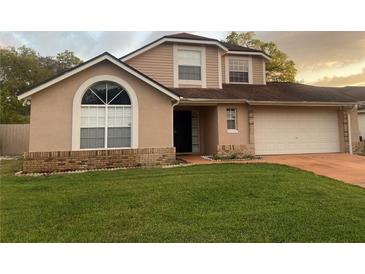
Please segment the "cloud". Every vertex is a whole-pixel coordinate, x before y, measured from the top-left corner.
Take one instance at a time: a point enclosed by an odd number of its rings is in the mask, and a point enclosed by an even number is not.
[[[365,68],[363,68],[362,72],[357,74],[353,74],[348,76],[343,76],[325,77],[320,79],[312,84],[320,86],[339,86],[360,85],[365,85]]]
[[[75,52],[80,57],[85,60],[89,59],[103,52],[107,51],[118,57],[119,57],[159,37],[164,35],[169,32],[130,32],[126,31],[118,32],[64,32],[39,31],[41,32],[0,32],[0,46],[4,47],[9,46],[13,46],[17,47],[25,45],[34,49],[42,55],[54,55],[67,49]]]
[[[276,42],[280,48],[290,56],[296,63],[299,70],[310,70],[315,71],[323,69],[336,68],[343,67],[351,64],[360,62],[365,59],[365,32],[348,32],[257,32],[257,36],[262,39]]]

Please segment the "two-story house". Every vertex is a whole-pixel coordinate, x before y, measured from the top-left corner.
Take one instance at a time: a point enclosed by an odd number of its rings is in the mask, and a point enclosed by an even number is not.
[[[357,106],[365,101],[365,95],[363,91],[353,96],[348,88],[317,87],[293,83],[266,83],[265,66],[271,57],[261,51],[230,44],[213,39],[184,33],[163,37],[118,59],[106,52],[22,94],[17,98],[31,104],[30,143],[30,152],[25,155],[24,170],[29,172],[146,165],[172,163],[178,153],[192,153],[209,155],[233,153],[262,155],[283,154],[352,152],[352,148],[359,140],[359,129],[357,119]]]

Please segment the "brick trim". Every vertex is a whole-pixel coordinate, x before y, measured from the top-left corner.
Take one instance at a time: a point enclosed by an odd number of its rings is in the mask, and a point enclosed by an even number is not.
[[[255,143],[254,121],[254,110],[253,106],[248,106],[248,110],[249,134],[249,144],[253,155],[254,153],[255,155]]]
[[[345,148],[344,146],[345,153],[349,153],[350,152],[349,147],[350,142],[349,137],[348,119],[348,116],[346,111],[345,110],[342,112],[343,120],[343,132],[344,142]]]
[[[245,145],[241,144],[243,145],[217,145],[217,155],[221,157],[226,157],[232,155],[234,155],[242,157],[250,155],[254,155],[254,149],[253,145],[247,144],[249,145]]]
[[[107,168],[131,167],[144,166],[165,165],[174,163],[176,156],[175,147],[168,147],[166,148],[150,148],[132,149],[98,150],[76,151],[35,152],[28,152],[24,154],[23,172],[28,173],[43,172],[45,173],[59,171],[84,170]]]

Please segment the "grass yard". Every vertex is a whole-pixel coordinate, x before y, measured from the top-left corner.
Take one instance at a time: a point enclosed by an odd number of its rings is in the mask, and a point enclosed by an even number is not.
[[[20,169],[21,161],[1,161],[1,221],[1,242],[365,242],[365,189],[343,183],[285,166],[264,164],[223,164],[161,169],[138,169],[40,177],[14,177],[14,172]]]

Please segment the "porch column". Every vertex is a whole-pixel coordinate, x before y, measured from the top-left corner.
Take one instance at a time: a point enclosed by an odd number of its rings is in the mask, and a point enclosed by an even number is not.
[[[255,150],[254,131],[254,110],[253,106],[250,106],[249,104],[248,108],[249,132],[249,146],[252,153],[255,154]]]

